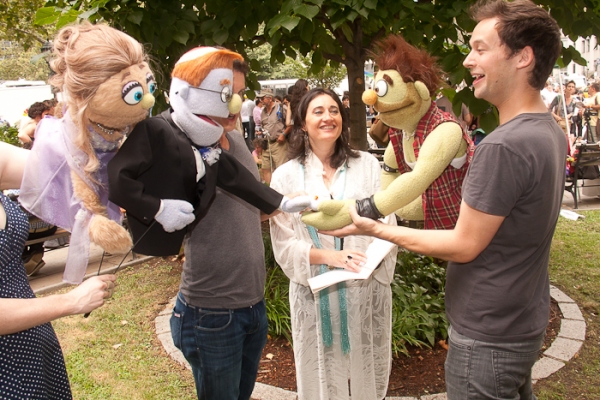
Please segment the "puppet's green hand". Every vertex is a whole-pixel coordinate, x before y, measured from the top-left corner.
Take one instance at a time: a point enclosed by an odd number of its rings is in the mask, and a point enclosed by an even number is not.
[[[356,201],[352,199],[346,200],[325,200],[320,203],[317,212],[308,212],[303,214],[302,221],[306,224],[314,227],[320,230],[331,230],[343,227],[352,223],[352,220],[349,213],[349,205],[355,205]]]

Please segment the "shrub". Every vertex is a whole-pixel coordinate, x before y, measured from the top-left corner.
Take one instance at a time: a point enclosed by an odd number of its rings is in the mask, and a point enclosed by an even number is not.
[[[0,141],[8,143],[17,146],[22,146],[18,138],[18,131],[16,127],[12,127],[4,124],[5,125],[0,125]]]
[[[447,338],[448,323],[445,314],[445,263],[436,261],[432,258],[405,251],[399,251],[396,268],[395,279],[392,283],[393,306],[392,311],[392,350],[395,355],[401,353],[408,354],[406,345],[433,347],[436,337]]]
[[[292,343],[291,332],[291,322],[289,300],[289,280],[277,263],[275,261],[270,237],[269,233],[263,231],[263,240],[265,251],[266,277],[265,294],[266,311],[269,323],[269,335],[274,336],[283,336],[287,338],[290,343]]]

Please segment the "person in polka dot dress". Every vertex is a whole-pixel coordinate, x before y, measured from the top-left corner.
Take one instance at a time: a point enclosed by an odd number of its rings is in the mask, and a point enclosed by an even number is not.
[[[0,399],[71,399],[72,397],[62,351],[50,321],[63,316],[85,313],[101,306],[106,298],[112,297],[116,276],[106,275],[91,278],[66,294],[48,296],[43,298],[36,298],[28,282],[21,256],[28,234],[29,225],[27,217],[17,204],[13,202],[0,192]],[[20,184],[23,170],[29,151],[0,142],[0,189],[17,188]]]

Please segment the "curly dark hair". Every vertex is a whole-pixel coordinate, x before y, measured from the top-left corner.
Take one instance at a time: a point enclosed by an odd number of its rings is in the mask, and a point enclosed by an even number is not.
[[[28,116],[33,119],[40,117],[44,114],[43,113],[49,110],[49,107],[44,103],[46,102],[35,102],[29,107],[28,112]]]
[[[337,94],[331,90],[322,88],[314,88],[306,93],[299,103],[297,112],[295,112],[293,129],[289,139],[288,155],[289,159],[297,159],[304,165],[306,161],[305,142],[304,137],[306,133],[303,130],[309,105],[315,98],[326,94],[336,101],[342,120],[342,131],[340,137],[336,140],[334,152],[330,160],[330,166],[334,168],[340,167],[349,158],[358,158],[360,154],[349,145],[350,138],[349,123],[346,113],[342,112],[343,105]]]
[[[289,109],[288,113],[290,111],[293,119],[299,105],[300,101],[304,95],[308,92],[308,81],[304,79],[298,79],[293,86],[288,89],[288,94],[291,96]]]

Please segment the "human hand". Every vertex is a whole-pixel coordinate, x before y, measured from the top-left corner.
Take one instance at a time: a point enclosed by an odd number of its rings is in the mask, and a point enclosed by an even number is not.
[[[105,299],[109,298],[113,295],[116,284],[116,275],[99,275],[86,280],[74,289],[65,294],[67,301],[71,306],[72,312],[69,314],[81,314],[88,313],[104,304]]]
[[[155,216],[155,220],[161,224],[166,232],[173,232],[184,228],[195,220],[194,210],[192,204],[184,200],[170,199],[161,200],[162,208]]]
[[[354,272],[359,272],[361,267],[366,263],[367,259],[366,254],[360,251],[348,250],[335,251],[331,250],[329,255],[327,264],[330,269],[334,268],[342,268]]]
[[[337,229],[352,223],[350,215],[348,211],[348,206],[355,205],[356,201],[352,199],[345,200],[327,200],[321,201],[318,205],[318,212],[307,212],[303,214],[302,219],[303,222],[308,225],[313,226],[318,229],[322,229],[326,230]]]
[[[356,206],[349,206],[349,213],[352,223],[339,229],[327,230],[319,230],[319,233],[339,237],[343,237],[351,235],[373,235],[373,234],[381,222],[368,218],[359,216],[356,210]]]
[[[284,143],[286,139],[286,136],[284,134],[280,134],[277,138],[277,142],[280,143]]]

